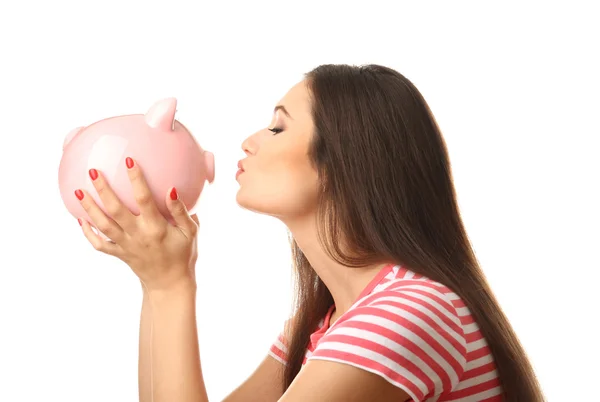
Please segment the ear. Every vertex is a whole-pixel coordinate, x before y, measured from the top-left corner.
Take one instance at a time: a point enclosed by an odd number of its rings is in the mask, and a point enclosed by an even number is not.
[[[175,98],[166,98],[155,103],[148,111],[145,115],[145,120],[148,125],[153,128],[159,128],[166,131],[172,131],[174,128],[174,123],[177,101]]]
[[[74,137],[86,127],[81,126],[83,127],[78,127],[70,131],[65,138],[63,144],[63,150],[64,150]]]

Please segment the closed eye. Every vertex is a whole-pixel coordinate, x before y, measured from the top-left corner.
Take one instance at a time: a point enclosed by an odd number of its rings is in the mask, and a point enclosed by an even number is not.
[[[270,131],[274,133],[273,135],[276,135],[282,132],[283,130],[284,129],[276,128],[269,128],[269,132]]]

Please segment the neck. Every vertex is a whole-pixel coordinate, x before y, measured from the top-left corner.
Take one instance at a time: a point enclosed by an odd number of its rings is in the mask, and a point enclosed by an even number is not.
[[[317,232],[316,215],[312,215],[291,221],[284,222],[290,231],[294,239],[319,277],[331,292],[335,305],[335,316],[338,317],[349,309],[356,301],[364,289],[374,278],[385,264],[375,264],[362,268],[351,268],[338,263],[327,254],[324,248],[319,242]]]

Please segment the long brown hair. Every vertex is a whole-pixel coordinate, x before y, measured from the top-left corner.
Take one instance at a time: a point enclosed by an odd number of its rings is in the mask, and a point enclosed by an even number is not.
[[[379,65],[354,66],[346,65],[321,65],[305,75],[311,98],[315,132],[309,155],[322,181],[323,191],[319,204],[319,238],[332,258],[349,267],[358,268],[382,261],[398,263],[417,273],[446,285],[462,298],[476,320],[491,349],[507,401],[539,402],[544,400],[539,384],[525,352],[493,294],[479,266],[462,222],[457,204],[446,145],[430,108],[416,87],[398,71]],[[288,361],[284,375],[284,389],[287,389],[301,368],[310,336],[333,302],[331,294],[312,267],[292,237],[291,242],[296,276],[295,315],[288,329]],[[344,241],[344,248],[339,241],[341,237]],[[343,250],[352,250],[351,256]]]

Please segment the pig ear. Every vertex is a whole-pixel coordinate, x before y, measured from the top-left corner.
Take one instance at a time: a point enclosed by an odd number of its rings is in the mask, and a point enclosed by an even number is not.
[[[70,131],[65,138],[63,144],[63,150],[67,147],[68,143],[82,130],[85,128],[82,126],[80,127],[78,127]]]
[[[145,120],[148,125],[153,128],[159,128],[167,131],[171,131],[175,128],[173,128],[177,102],[176,98],[168,98],[156,102],[148,111],[145,115]]]

